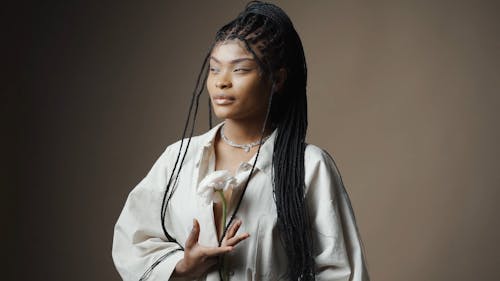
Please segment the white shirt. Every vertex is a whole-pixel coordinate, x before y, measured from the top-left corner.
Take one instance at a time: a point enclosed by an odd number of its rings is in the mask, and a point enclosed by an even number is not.
[[[351,204],[334,161],[328,153],[319,147],[308,144],[305,151],[305,189],[306,202],[311,220],[317,280],[341,280],[364,281],[369,280],[364,257],[364,252]],[[160,222],[160,211],[165,188],[180,147],[180,140],[166,148],[147,175],[130,193],[115,227],[112,254],[115,265],[122,278],[127,281],[150,280],[186,280],[181,278],[171,277],[176,265],[183,257],[183,252],[177,244],[168,241],[163,232]],[[248,232],[251,236],[237,245],[232,252],[226,254],[231,280],[282,280],[286,271],[287,259],[279,235],[275,202],[273,198],[272,171],[272,154],[277,131],[275,130],[261,148],[254,172],[246,190],[240,207],[235,217],[243,221],[238,233]],[[222,122],[204,134],[192,138],[174,193],[167,209],[166,226],[169,232],[183,247],[192,227],[194,217],[200,222],[199,243],[204,246],[214,247],[218,246],[212,203],[208,204],[196,191],[199,183],[207,174],[213,171],[215,166],[214,139]],[[233,191],[228,210],[228,221],[241,194],[241,189]],[[198,280],[219,281],[218,271],[214,270],[203,276]],[[241,163],[236,173],[243,173],[251,168],[255,156],[250,161]],[[183,152],[188,142],[184,141]]]

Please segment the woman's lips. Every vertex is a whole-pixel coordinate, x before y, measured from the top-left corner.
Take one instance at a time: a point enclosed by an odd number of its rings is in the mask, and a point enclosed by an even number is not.
[[[213,98],[214,102],[218,105],[227,105],[233,103],[235,100],[235,98],[231,96],[225,95],[221,94],[223,95],[217,95]]]

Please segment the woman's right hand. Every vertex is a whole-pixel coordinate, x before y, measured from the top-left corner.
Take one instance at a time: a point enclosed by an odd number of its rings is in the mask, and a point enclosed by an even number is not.
[[[174,271],[173,276],[180,277],[198,278],[218,262],[218,256],[231,251],[236,244],[249,237],[249,233],[246,233],[236,236],[236,232],[241,224],[241,221],[235,222],[228,230],[221,247],[207,247],[201,246],[198,242],[200,230],[199,222],[195,219],[193,221],[193,228],[189,236],[186,241],[184,252],[184,258],[177,263]]]

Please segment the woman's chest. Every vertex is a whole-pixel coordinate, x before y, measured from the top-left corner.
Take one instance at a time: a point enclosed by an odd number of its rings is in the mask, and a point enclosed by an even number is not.
[[[228,210],[227,223],[229,223],[231,217],[241,220],[242,224],[237,233],[249,232],[250,237],[240,243],[227,257],[226,261],[235,280],[278,280],[280,275],[284,272],[286,258],[279,234],[275,204],[273,194],[272,178],[267,173],[256,168],[250,179],[246,189],[238,188],[233,191]],[[211,170],[207,167],[205,171],[201,170],[202,166],[185,165],[191,169],[184,169],[180,174],[176,186],[176,190],[171,199],[168,212],[168,218],[171,222],[179,241],[184,244],[191,230],[193,219],[197,219],[200,224],[200,230],[199,243],[204,246],[213,247],[218,246],[216,216],[214,212],[214,203],[208,200],[198,193],[199,182]],[[214,273],[208,273],[207,280],[213,275],[219,277]]]
[[[171,198],[168,209],[168,215],[173,224],[174,229],[178,230],[178,234],[182,237],[181,242],[185,240],[191,231],[193,219],[198,219],[201,228],[200,237],[209,246],[218,244],[216,224],[217,218],[214,212],[214,203],[206,198],[207,194],[201,194],[198,192],[199,178],[202,178],[208,171],[201,171],[194,165],[185,165],[191,169],[183,169],[179,175],[174,192]],[[269,217],[276,218],[276,210],[273,195],[273,191],[271,177],[262,171],[255,169],[245,190],[244,185],[233,190],[227,202],[227,218],[226,223],[228,223],[232,217],[242,220],[243,224],[240,228],[239,232],[256,233],[262,218],[266,218],[266,224],[268,224]]]

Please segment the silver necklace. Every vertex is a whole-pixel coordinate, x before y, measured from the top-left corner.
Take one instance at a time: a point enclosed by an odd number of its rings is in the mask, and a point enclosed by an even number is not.
[[[222,126],[220,132],[222,138],[224,142],[233,147],[240,148],[244,150],[244,151],[248,153],[252,147],[256,146],[260,144],[260,141],[256,141],[251,143],[245,144],[237,144],[227,138],[224,133],[224,126]],[[270,134],[262,139],[262,143],[264,143],[270,136]]]

